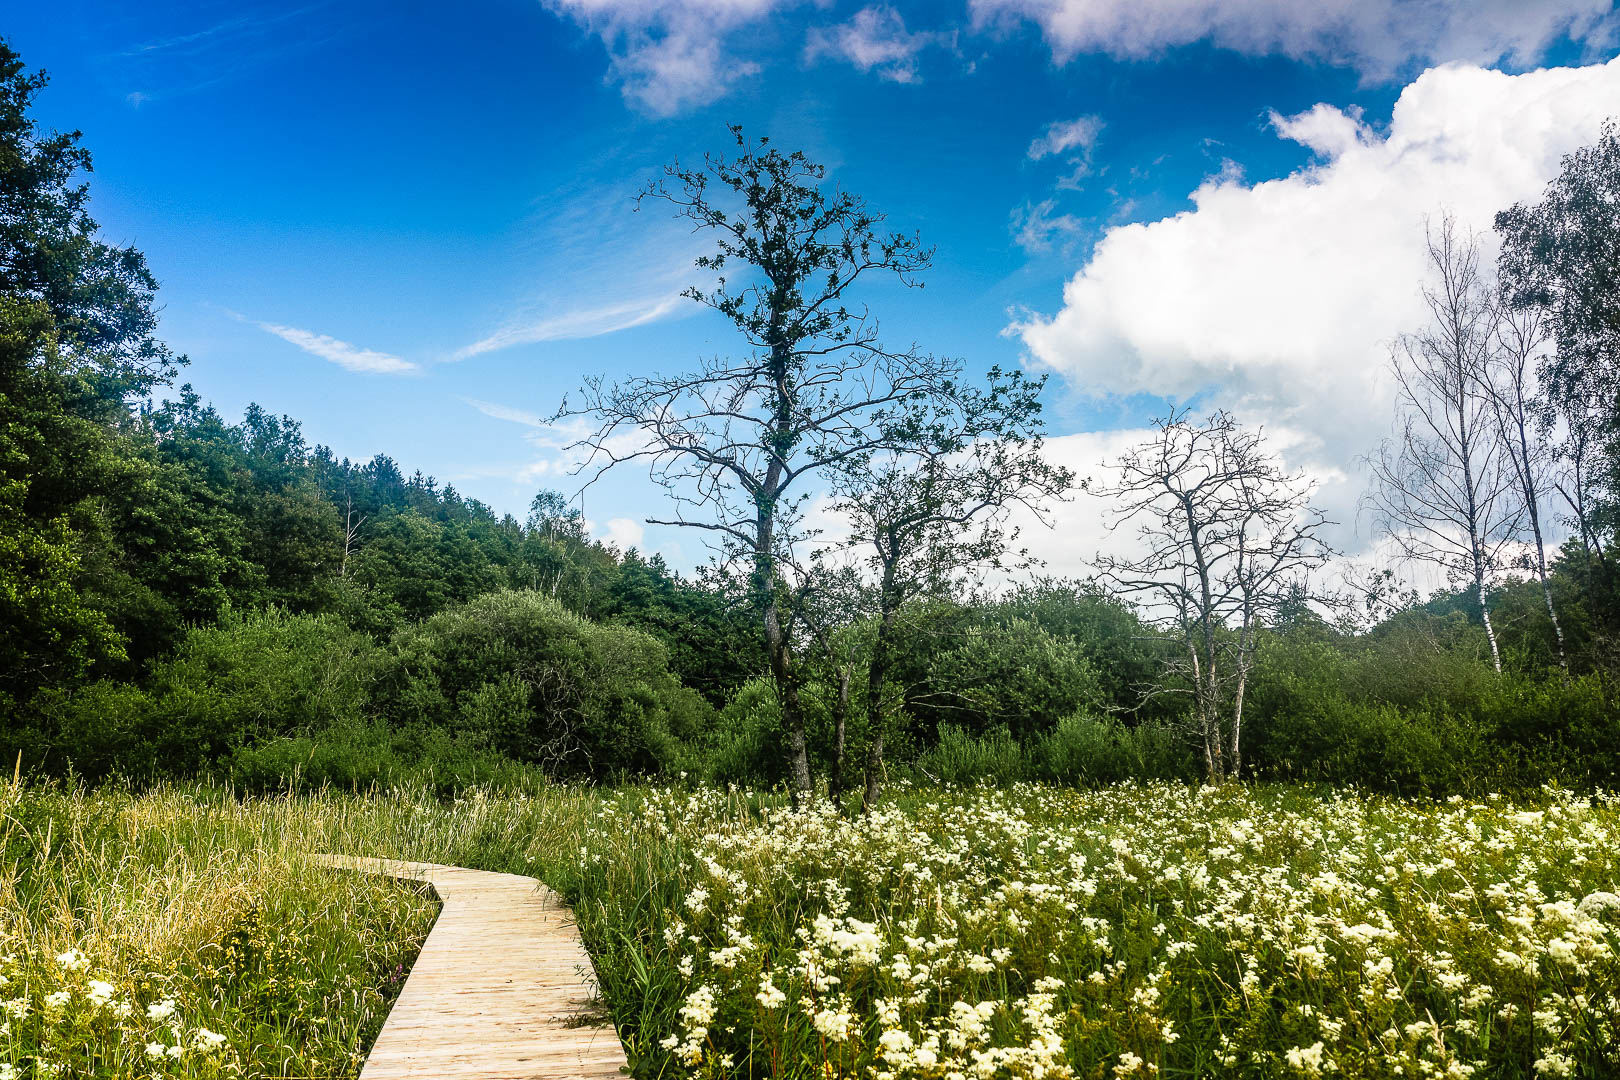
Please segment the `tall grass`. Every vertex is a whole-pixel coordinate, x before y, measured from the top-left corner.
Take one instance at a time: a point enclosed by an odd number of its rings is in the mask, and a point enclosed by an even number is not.
[[[900,785],[882,811],[852,820],[826,806],[794,813],[777,796],[710,788],[577,788],[533,784],[439,799],[428,789],[238,799],[221,790],[170,788],[139,795],[49,787],[9,793],[0,928],[17,959],[7,975],[26,982],[32,1028],[13,1020],[11,1061],[26,1076],[34,1053],[96,1075],[348,1076],[432,913],[424,897],[386,881],[318,869],[299,859],[306,850],[425,860],[539,876],[572,905],[635,1074],[945,1080],[1014,1077],[1438,1077],[1504,1080],[1620,1076],[1620,802],[1551,792],[1529,801],[1417,803],[1296,789],[1127,784],[1086,792],[1011,783],[1003,788]],[[74,1013],[47,1032],[47,996],[69,985]],[[172,998],[179,1026],[144,1010]],[[93,1008],[91,977],[116,986]],[[165,1058],[144,1057],[149,1035]],[[202,1031],[225,1036],[208,1050]]]
[[[0,785],[0,993],[8,1025],[0,1041],[0,1075],[341,1077],[355,1075],[431,924],[436,905],[422,891],[383,880],[322,870],[301,857],[305,815],[291,803],[244,803],[207,790],[166,789],[138,796],[116,790]]]

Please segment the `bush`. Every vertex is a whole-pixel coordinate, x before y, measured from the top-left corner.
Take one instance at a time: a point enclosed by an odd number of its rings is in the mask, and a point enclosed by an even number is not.
[[[997,729],[980,738],[957,726],[942,725],[937,742],[915,760],[915,768],[930,780],[948,784],[967,785],[982,783],[1006,786],[1028,777],[1033,768],[1023,748],[1006,729]]]
[[[1102,694],[1099,681],[1081,646],[1071,638],[1056,636],[1027,618],[1013,618],[1000,625],[977,625],[969,627],[960,643],[934,658],[929,673],[930,697],[937,702],[929,710],[941,720],[983,736],[1003,727],[1014,740],[1027,741],[1052,729],[1062,717],[1101,705]]]
[[[605,777],[620,773],[652,772],[682,759],[682,742],[706,728],[713,711],[697,693],[682,686],[670,672],[665,648],[650,635],[618,625],[599,625],[566,610],[550,597],[535,591],[500,591],[481,596],[397,633],[380,700],[384,713],[403,726],[418,721],[449,731],[470,746],[483,746],[518,761],[538,764],[554,775]]]
[[[787,779],[785,754],[781,750],[781,710],[773,682],[768,676],[750,680],[738,689],[720,712],[703,742],[698,772],[711,783],[756,786],[770,786]]]
[[[53,696],[44,709],[45,745],[40,748],[50,763],[69,766],[91,779],[114,775],[136,778],[197,775],[262,740],[316,734],[336,725],[362,723],[382,655],[370,638],[331,616],[296,615],[275,609],[249,616],[228,612],[217,626],[189,630],[173,656],[155,665],[148,689],[112,682],[100,682]]]
[[[1188,745],[1171,731],[1156,724],[1127,725],[1114,718],[1097,718],[1079,712],[1065,718],[1032,748],[1034,776],[1068,785],[1099,786],[1127,780],[1172,780],[1190,782],[1201,777],[1199,763]]]
[[[327,787],[355,790],[372,787],[426,787],[445,798],[477,785],[496,783],[513,790],[527,786],[526,767],[506,758],[478,742],[441,729],[417,725],[398,729],[380,720],[357,724],[341,724],[314,735],[278,737],[238,749],[221,769],[236,788],[249,792],[273,790],[302,791]]]

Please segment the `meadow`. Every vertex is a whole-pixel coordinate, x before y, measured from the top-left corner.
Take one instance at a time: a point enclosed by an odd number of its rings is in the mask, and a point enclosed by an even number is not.
[[[905,787],[870,817],[847,817],[828,804],[796,812],[777,796],[709,787],[582,788],[534,784],[437,799],[424,789],[243,798],[207,787],[126,790],[24,785],[5,788],[0,910],[4,1076],[353,1076],[435,912],[430,899],[403,885],[311,867],[301,853],[321,850],[424,859],[540,875],[571,900],[636,1075],[919,1078],[1070,1077],[1603,1077],[1617,1072],[1620,800],[1549,790],[1534,798],[1413,802],[1279,786]]]

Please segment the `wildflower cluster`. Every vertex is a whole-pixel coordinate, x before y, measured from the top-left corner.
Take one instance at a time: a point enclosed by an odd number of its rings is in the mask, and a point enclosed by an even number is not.
[[[0,1080],[14,1080],[22,1076],[90,1075],[109,1066],[139,1062],[141,1074],[219,1075],[222,1070],[239,1071],[239,1063],[225,1036],[189,1019],[173,996],[161,996],[161,976],[104,970],[76,947],[51,957],[30,950],[25,942],[6,940],[0,946]]]
[[[627,796],[602,812],[598,844],[636,842],[677,854],[670,901],[652,932],[655,956],[679,982],[655,1045],[688,1075],[855,1075],[873,1080],[1194,1076],[1416,1078],[1620,1076],[1620,894],[1620,803],[1553,792],[1529,808],[1496,798],[1438,806],[1298,792],[1126,785],[1089,793],[1039,788],[913,793],[863,819],[849,820],[832,809],[761,808],[714,791]]]
[[[279,847],[274,831],[303,808],[292,804],[248,804],[200,793],[99,791],[0,784],[0,1080],[36,1080],[49,1077],[159,1077],[354,1076],[433,917],[432,902],[403,885],[311,867],[299,847]]]

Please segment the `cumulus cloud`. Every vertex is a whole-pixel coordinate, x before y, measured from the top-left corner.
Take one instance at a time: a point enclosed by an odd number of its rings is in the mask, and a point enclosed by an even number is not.
[[[725,48],[730,34],[763,18],[778,6],[778,0],[542,0],[546,8],[579,24],[602,41],[610,58],[610,77],[618,83],[627,100],[656,115],[669,116],[687,107],[707,103],[723,95],[735,81],[759,71],[756,64],[738,59]]]
[[[907,30],[901,13],[889,5],[874,5],[862,9],[846,22],[832,27],[811,29],[807,37],[806,58],[812,60],[824,56],[842,58],[863,72],[875,71],[882,77],[900,83],[918,82],[917,57],[924,49],[934,45],[949,46],[954,42],[954,34]]]
[[[969,0],[974,23],[981,28],[1030,22],[1037,25],[1056,62],[1065,63],[1080,53],[1101,53],[1120,58],[1144,58],[1173,47],[1203,41],[1251,55],[1276,55],[1352,66],[1371,79],[1387,78],[1414,61],[1534,64],[1549,45],[1565,37],[1598,47],[1614,39],[1617,18],[1610,0],[1436,0],[1418,5],[1407,0],[1111,0]]]
[[[405,374],[419,370],[418,365],[394,355],[359,347],[332,337],[297,328],[257,321],[258,327],[296,346],[304,351],[355,372],[370,374]]]
[[[1425,315],[1418,291],[1424,272],[1424,218],[1448,210],[1490,244],[1494,211],[1538,195],[1565,153],[1592,141],[1620,98],[1619,59],[1604,65],[1509,74],[1459,64],[1431,70],[1405,88],[1394,108],[1387,135],[1375,134],[1355,114],[1324,106],[1271,121],[1278,136],[1308,145],[1318,160],[1286,178],[1249,184],[1229,169],[1192,192],[1193,209],[1159,221],[1111,228],[1065,287],[1060,311],[1022,316],[1008,330],[1022,339],[1032,359],[1101,395],[1149,394],[1227,408],[1289,440],[1288,459],[1324,480],[1324,497],[1340,520],[1353,520],[1363,478],[1353,463],[1388,432],[1394,403],[1387,373],[1388,344],[1397,334],[1420,326]]]
[[[587,528],[601,539],[622,552],[642,545],[644,537],[644,529],[642,524],[630,518],[616,517],[606,522],[605,526],[598,528],[594,522],[587,522]]]

